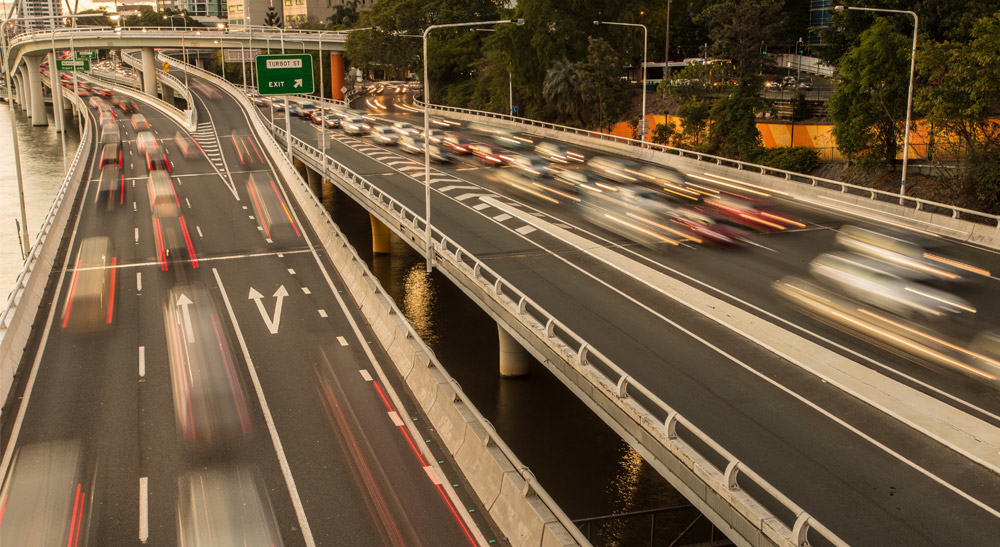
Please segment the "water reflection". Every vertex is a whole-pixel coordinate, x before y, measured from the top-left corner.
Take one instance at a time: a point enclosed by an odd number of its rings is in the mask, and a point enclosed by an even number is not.
[[[404,279],[403,290],[402,311],[411,323],[419,336],[432,348],[436,346],[438,341],[433,314],[435,301],[435,289],[430,279],[431,274],[427,273],[425,264],[421,262],[408,268]]]

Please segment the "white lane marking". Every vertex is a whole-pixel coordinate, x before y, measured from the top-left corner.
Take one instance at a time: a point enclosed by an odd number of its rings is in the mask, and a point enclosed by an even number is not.
[[[294,275],[296,274],[294,269],[289,268],[288,270],[287,270],[290,275]]]
[[[136,244],[138,243],[139,235],[139,233],[138,228],[135,228],[134,231],[134,239]]]
[[[309,288],[307,287],[302,287],[302,290],[304,294],[311,294],[311,292]]]
[[[363,369],[362,368],[359,372],[365,381],[369,382],[373,381],[373,379],[371,375],[367,370]]]
[[[284,254],[279,252],[278,254],[277,252],[277,257],[279,258],[283,258],[284,256]]]
[[[203,238],[203,234],[201,229],[200,226],[196,226],[196,230],[199,236],[199,238]]]
[[[242,209],[246,210],[247,208],[247,206],[245,205],[241,207],[243,208]]]
[[[247,217],[251,220],[255,220],[255,219],[254,215],[250,215]]]
[[[137,206],[135,201],[133,201],[133,211],[137,211]]]
[[[191,208],[191,204],[188,198],[185,198],[185,203],[186,201],[187,206],[189,209]]]
[[[249,299],[254,300],[267,328],[271,334],[277,334],[279,327],[284,298],[289,294],[282,284],[273,295],[276,300],[276,304],[273,316],[269,316],[266,311],[263,302],[263,295],[251,286],[249,293]]]
[[[469,193],[463,194],[455,198],[454,199],[458,201],[464,201],[471,198],[482,196],[484,194],[478,193],[476,193],[472,192],[474,193]]]
[[[142,285],[141,272],[136,271],[137,283],[137,292],[141,293],[142,289]]]
[[[389,411],[388,414],[391,420],[396,427],[400,427],[404,425],[404,423],[401,419],[396,411]]]
[[[526,225],[514,230],[518,233],[522,235],[526,235],[533,232],[533,231],[537,231],[535,227],[530,225]]]
[[[616,293],[651,315],[670,325],[754,375],[768,383],[876,447],[933,481],[1000,519],[1000,511],[991,507],[912,461],[829,411],[762,373],[723,349],[713,344],[675,322],[587,271],[578,267],[559,255],[546,248],[542,247],[558,259]],[[522,216],[518,215],[519,211],[494,199],[490,204],[502,210],[507,210],[523,221],[542,223],[545,232],[580,250],[586,250],[582,246],[576,243],[572,234],[559,235],[551,226],[545,227],[546,222],[527,215]],[[648,280],[636,275],[623,266],[604,260],[611,267],[661,292],[656,285]],[[715,319],[677,296],[664,293],[675,301],[706,317],[711,320]],[[727,327],[771,352],[770,347],[731,326]],[[955,451],[979,463],[984,463],[963,453],[954,446],[945,444]],[[938,442],[944,442],[941,438],[929,437]],[[794,359],[787,359],[794,364]],[[841,389],[840,385],[832,384]]]
[[[318,312],[319,315],[324,318],[328,317],[327,312],[323,309],[319,309]]]
[[[145,346],[139,346],[139,352],[138,356],[139,360],[138,362],[139,370],[139,374],[140,378],[143,378],[145,374]]]
[[[443,483],[437,471],[434,467],[428,466],[424,466],[423,468],[426,473],[434,485],[439,485]]]
[[[347,340],[342,336],[338,336],[337,339],[341,346],[347,346],[348,344]]]
[[[302,532],[307,547],[315,547],[315,542],[293,477],[277,431],[258,376],[240,327],[220,276],[216,268],[212,268],[212,272],[217,282],[225,305],[245,359],[246,365],[253,385],[273,444],[279,461],[279,465],[295,511],[299,527]]]
[[[510,214],[504,213],[493,217],[493,220],[498,222],[502,222],[511,218],[513,217]]]
[[[139,539],[141,543],[146,543],[149,534],[148,525],[148,477],[139,477]]]
[[[485,203],[481,203],[471,207],[474,209],[478,211],[480,211],[490,206],[489,204]]]

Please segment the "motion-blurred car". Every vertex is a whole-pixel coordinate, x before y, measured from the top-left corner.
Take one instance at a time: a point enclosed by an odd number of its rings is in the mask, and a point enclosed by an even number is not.
[[[552,177],[558,171],[552,168],[549,163],[537,156],[531,155],[511,155],[509,163],[513,168],[521,172],[523,175],[531,177]]]
[[[437,129],[429,129],[426,135],[422,135],[425,140],[431,144],[442,144],[447,135],[443,130]]]
[[[272,178],[268,175],[257,172],[250,174],[247,185],[247,189],[258,220],[266,238],[272,241],[278,238],[286,238],[299,237],[300,233],[288,207]]]
[[[127,114],[133,114],[139,111],[134,102],[128,100],[124,98],[114,98],[113,101],[114,105]]]
[[[318,125],[322,125],[324,114],[318,109],[316,109],[310,113],[308,117],[313,124]]]
[[[333,113],[329,113],[325,115],[325,128],[340,128],[341,126],[342,117],[338,114]]]
[[[492,145],[481,143],[475,143],[469,146],[470,151],[473,155],[481,160],[483,164],[491,166],[500,166],[505,164],[510,156],[506,151],[501,148]]]
[[[297,116],[304,118],[309,118],[315,112],[319,110],[316,104],[312,102],[304,102],[299,104]]]
[[[189,255],[193,255],[193,249],[191,245],[184,218],[181,214],[180,202],[171,178],[165,170],[155,170],[150,173],[147,183],[147,187],[154,237],[156,245],[157,259],[164,271],[168,270],[171,263],[179,264],[182,259],[184,249],[188,247]]]
[[[86,547],[90,542],[94,507],[96,471],[86,471],[79,441],[52,440],[22,446],[16,451],[0,494],[0,546],[61,546]]]
[[[278,97],[270,99],[270,103],[275,111],[282,112],[285,108],[285,102],[284,98]]]
[[[639,180],[637,174],[639,170],[639,166],[633,162],[622,159],[600,156],[596,156],[587,161],[587,166],[601,176],[613,181],[621,183],[633,183]]]
[[[405,122],[396,122],[391,125],[400,135],[413,136],[417,136],[421,133],[416,127],[409,123]]]
[[[441,144],[428,144],[428,152],[431,160],[440,163],[450,163],[454,162],[456,158],[451,152],[449,148]]]
[[[902,317],[936,320],[974,314],[977,310],[965,300],[941,290],[904,279],[884,270],[878,261],[851,253],[835,252],[822,254],[814,259],[809,266],[810,273],[821,282],[856,300],[892,312]]]
[[[96,236],[83,239],[79,246],[72,279],[63,310],[63,328],[80,331],[91,331],[105,328],[113,320],[114,284],[116,260],[113,254],[110,238],[104,236]]]
[[[163,317],[177,430],[180,437],[200,448],[223,446],[239,440],[253,431],[244,388],[236,367],[237,362],[220,316],[210,291],[202,285],[178,285],[171,288],[163,305]]]
[[[674,222],[691,234],[692,238],[701,242],[706,242],[724,246],[737,246],[742,244],[749,234],[746,230],[724,221],[705,211],[692,207],[678,207],[673,218]]]
[[[756,199],[732,194],[721,193],[703,199],[703,203],[712,210],[715,214],[752,229],[766,231],[778,231],[790,228],[801,228],[806,225],[789,217],[775,213],[765,208],[766,203]]]
[[[245,546],[282,547],[283,543],[278,523],[265,486],[259,475],[250,468],[238,468],[230,470],[213,470],[195,471],[184,474],[178,479],[177,514],[177,537],[179,547],[228,547]]]
[[[145,129],[150,129],[150,126],[144,115],[136,113],[132,115],[131,120],[132,125],[134,129],[138,131],[140,128]]]
[[[383,126],[381,127],[376,127],[371,131],[370,135],[373,141],[379,144],[386,145],[396,145],[398,142],[398,136],[392,128]]]
[[[897,268],[900,276],[922,282],[948,284],[971,280],[981,276],[989,276],[990,272],[959,260],[929,250],[915,240],[892,236],[884,233],[856,226],[845,225],[838,231],[835,241],[839,248],[880,260]],[[938,243],[928,238],[927,243]]]
[[[112,210],[115,204],[124,204],[124,174],[122,168],[122,150],[119,144],[115,143],[104,144],[101,157],[100,170],[100,181],[95,201],[99,206],[103,205],[106,210]]]
[[[584,161],[584,155],[572,151],[560,144],[555,142],[542,142],[535,146],[535,153],[551,162],[559,164],[566,164],[572,162],[580,162]]]
[[[459,135],[450,135],[444,138],[443,144],[449,148],[455,155],[467,155],[471,153],[470,147],[473,143],[468,139]]]
[[[341,121],[341,128],[345,134],[349,135],[360,136],[366,135],[371,131],[371,127],[362,117],[349,117]]]
[[[424,153],[424,142],[421,137],[410,135],[401,136],[398,142],[400,148],[405,152],[412,154]]]
[[[259,107],[268,106],[268,99],[265,97],[255,93],[251,95],[251,100],[253,104]]]

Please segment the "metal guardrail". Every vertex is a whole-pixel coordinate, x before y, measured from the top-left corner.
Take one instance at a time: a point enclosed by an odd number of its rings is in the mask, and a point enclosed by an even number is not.
[[[484,263],[441,232],[432,227],[432,237],[436,252],[454,269],[463,273],[509,312],[518,317],[555,351],[574,367],[610,400],[626,408],[629,414],[636,416],[644,429],[675,453],[693,452],[708,462],[722,462],[711,469],[701,469],[700,477],[711,477],[717,481],[716,490],[725,493],[727,499],[740,492],[754,500],[760,508],[778,503],[786,514],[794,516],[790,522],[766,509],[767,515],[759,515],[760,519],[775,517],[787,528],[785,538],[789,545],[806,545],[809,531],[813,529],[833,545],[847,545],[786,496],[660,399],[651,391],[633,379],[622,369]],[[367,180],[328,156],[325,165],[335,174],[367,196],[369,200],[391,212],[399,226],[408,228],[417,242],[422,239],[426,225],[421,217]],[[295,150],[323,163],[322,151],[293,136],[292,143]],[[740,478],[746,479],[766,495],[764,499],[757,499],[740,486]],[[279,138],[284,139],[285,130],[265,119],[255,110],[263,123]],[[700,453],[693,444],[680,438],[679,430],[710,450],[708,454]]]
[[[684,149],[623,137],[502,114],[433,104],[432,111],[453,112],[518,123],[528,128],[535,127],[564,132],[591,138],[598,141],[634,146],[640,148],[660,151],[699,161],[782,178],[790,181],[804,183],[817,187],[828,188],[878,201],[897,203],[916,210],[932,212],[941,211],[946,212],[956,219],[961,218],[983,224],[993,224],[1000,229],[1000,216],[947,204],[899,194],[810,175],[799,173]],[[415,99],[416,104],[423,107],[423,102]]]
[[[455,388],[456,400],[461,400],[479,425],[487,432],[491,444],[499,449],[515,471],[525,482],[540,501],[544,504],[575,539],[585,545],[587,541],[565,513],[537,481],[529,470],[496,432],[494,427],[479,411],[461,389]],[[238,87],[217,75],[178,60],[171,60],[205,77],[212,79],[232,96],[243,103],[244,108],[258,125],[258,130],[265,130],[272,125]],[[297,172],[291,160],[280,150],[276,150],[271,153],[274,160],[283,164],[286,170]],[[344,176],[352,177],[352,180],[367,182],[359,176],[337,162],[330,160]],[[409,321],[404,321],[408,339],[420,340],[420,336]],[[446,383],[457,386],[457,382],[439,365],[438,370],[444,378]],[[380,285],[375,289],[390,303],[394,302]],[[416,217],[409,212],[410,217],[415,228]],[[307,185],[301,178],[296,177],[298,184]],[[427,353],[432,360],[437,360],[428,349]],[[368,188],[374,189],[369,183]]]

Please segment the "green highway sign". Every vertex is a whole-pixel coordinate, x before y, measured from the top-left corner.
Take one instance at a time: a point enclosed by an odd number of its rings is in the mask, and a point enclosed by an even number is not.
[[[255,57],[258,79],[257,91],[261,95],[309,94],[314,92],[312,56],[308,54],[277,54],[273,55],[259,55]]]
[[[97,60],[97,51],[76,51],[76,59],[84,59]]]
[[[57,60],[57,70],[65,72],[74,71],[90,71],[90,59],[80,59],[78,60]]]

